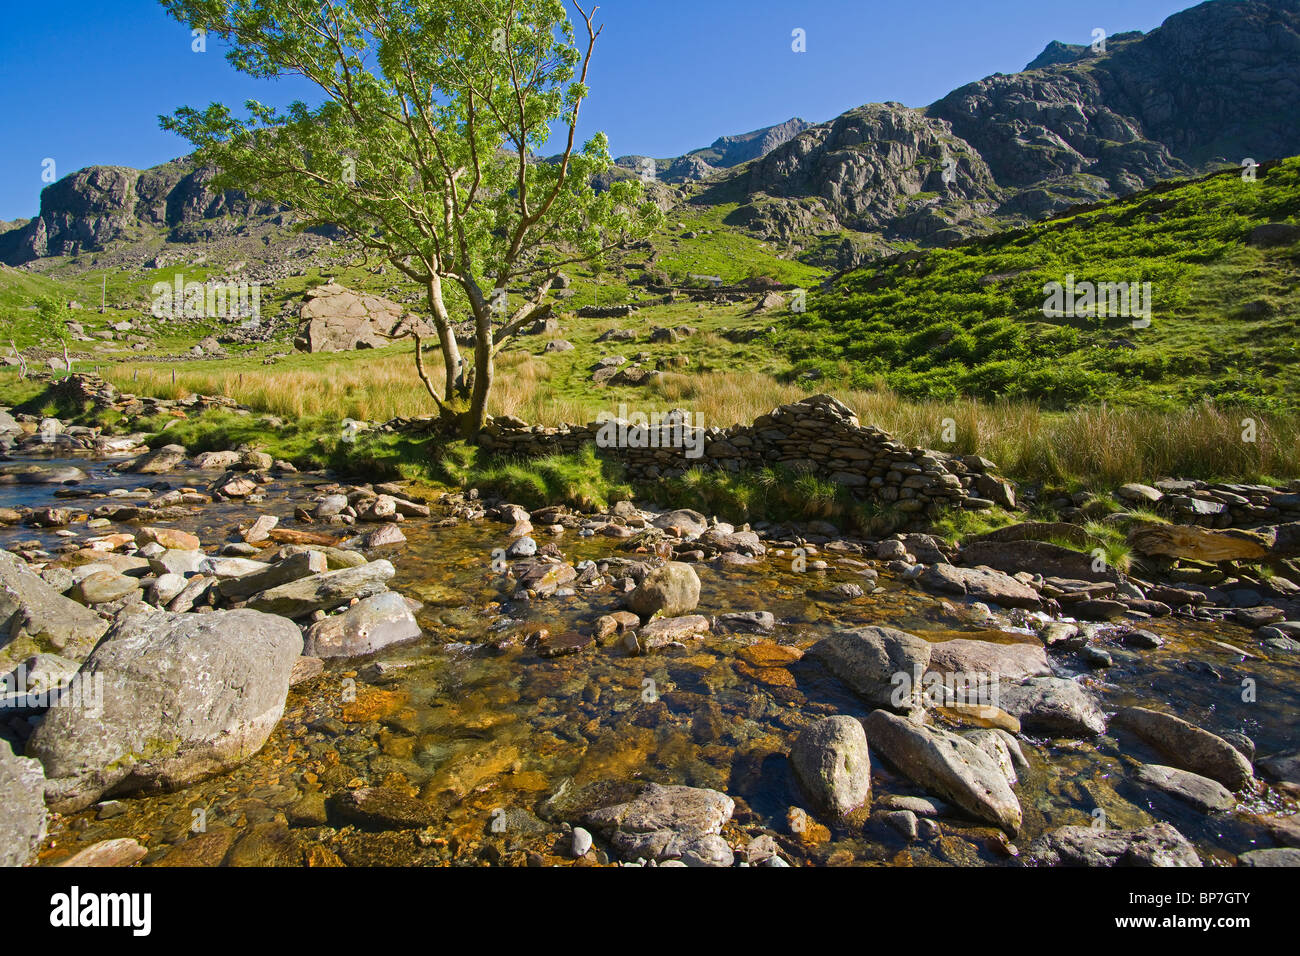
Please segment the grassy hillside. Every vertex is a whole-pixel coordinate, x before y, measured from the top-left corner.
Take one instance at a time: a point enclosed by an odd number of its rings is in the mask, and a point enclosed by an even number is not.
[[[795,374],[811,372],[853,388],[889,387],[911,398],[1025,399],[1058,409],[1099,402],[1174,410],[1205,399],[1260,408],[1292,409],[1300,400],[1300,245],[1259,250],[1245,243],[1251,228],[1267,222],[1300,221],[1300,157],[1260,170],[1257,182],[1245,182],[1234,172],[1150,191],[1033,226],[939,250],[912,254],[844,276],[826,293],[810,296],[808,312],[784,316],[782,333],[772,341],[791,357]],[[1083,282],[1152,282],[1153,314],[1150,327],[1134,329],[1128,319],[1046,319],[1042,313],[1045,283],[1064,282],[1068,273]]]

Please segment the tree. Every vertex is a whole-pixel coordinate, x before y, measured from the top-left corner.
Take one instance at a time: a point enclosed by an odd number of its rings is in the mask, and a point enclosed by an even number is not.
[[[8,342],[15,358],[19,365],[19,374],[21,379],[27,379],[28,369],[26,360],[16,341],[19,335],[19,331],[22,327],[22,321],[10,315],[0,316],[0,341]]]
[[[441,350],[445,378],[441,392],[423,366],[421,329],[411,328],[418,374],[442,415],[470,435],[483,425],[497,351],[528,324],[561,268],[649,234],[661,216],[635,180],[618,181],[597,194],[592,179],[613,166],[603,133],[576,148],[576,128],[594,48],[601,29],[574,3],[586,35],[581,50],[560,0],[161,0],[172,16],[229,43],[228,59],[237,69],[256,77],[295,75],[311,81],[324,95],[320,107],[294,103],[283,114],[252,100],[242,120],[217,103],[200,112],[187,107],[160,121],[198,146],[199,159],[220,170],[212,185],[287,205],[298,213],[304,226],[332,224],[421,286]],[[474,326],[472,368],[462,358],[445,290],[459,287]],[[551,137],[553,124],[564,141],[563,152],[548,161],[534,156]],[[508,296],[522,287],[524,300],[513,307]]]
[[[53,295],[46,295],[38,298],[35,303],[37,318],[34,329],[38,343],[47,347],[60,348],[63,356],[63,367],[70,375],[72,368],[72,360],[69,353],[71,335],[68,324],[72,319],[72,311],[65,302]]]

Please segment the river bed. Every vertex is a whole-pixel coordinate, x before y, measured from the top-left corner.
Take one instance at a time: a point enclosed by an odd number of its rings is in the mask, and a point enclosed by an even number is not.
[[[324,674],[291,689],[283,719],[262,750],[235,770],[175,793],[129,796],[55,821],[40,857],[50,864],[98,841],[130,836],[149,849],[144,864],[379,865],[572,864],[564,821],[591,792],[625,795],[644,782],[715,788],[736,800],[736,812],[722,835],[738,848],[759,834],[772,834],[792,864],[1009,865],[1033,838],[1059,826],[1097,822],[1120,829],[1168,820],[1192,842],[1206,863],[1231,865],[1237,853],[1272,844],[1259,814],[1294,814],[1296,803],[1274,787],[1242,801],[1235,811],[1209,816],[1130,781],[1136,762],[1166,762],[1105,735],[1091,740],[1046,740],[1020,735],[1029,766],[1018,773],[1024,825],[1013,841],[987,826],[944,816],[939,837],[911,843],[879,820],[855,827],[791,826],[790,808],[803,806],[786,755],[808,718],[842,713],[863,718],[871,710],[810,657],[792,662],[770,651],[771,643],[803,651],[835,628],[884,624],[936,641],[961,635],[1006,641],[1037,641],[1002,617],[991,624],[956,600],[933,596],[881,569],[879,592],[851,602],[814,600],[807,592],[863,578],[827,553],[827,571],[795,572],[789,555],[775,552],[751,566],[696,565],[702,586],[698,614],[769,610],[779,623],[771,636],[717,635],[645,656],[628,656],[615,640],[573,655],[545,660],[524,640],[537,630],[589,632],[596,618],[619,607],[611,588],[530,602],[514,599],[512,584],[493,568],[492,551],[507,546],[509,526],[482,520],[439,529],[431,519],[403,522],[406,544],[371,553],[397,566],[392,588],[425,603],[418,616],[425,637],[369,658],[327,663]],[[1293,657],[1269,654],[1245,627],[1167,618],[1142,623],[1166,640],[1159,649],[1135,651],[1102,638],[1115,666],[1094,671],[1072,654],[1051,655],[1057,677],[1079,677],[1101,698],[1107,713],[1132,704],[1167,711],[1215,732],[1244,732],[1264,755],[1296,749],[1295,715],[1300,712],[1300,666]],[[373,786],[395,787],[433,806],[438,822],[418,831],[363,832],[328,821],[325,800],[336,791]],[[294,528],[293,508],[311,501],[322,475],[277,478],[260,503],[216,502],[168,525],[196,533],[209,547],[226,541],[238,523],[269,513]],[[0,484],[0,507],[94,506],[102,501],[53,497],[57,486]],[[41,461],[41,465],[74,464],[92,473],[80,490],[142,489],[151,479],[113,473],[105,460]],[[538,542],[555,541],[570,562],[629,555],[608,538],[552,537],[538,530]],[[872,798],[922,794],[910,781],[873,759]],[[70,540],[51,529],[0,527],[0,548],[31,541],[47,549]],[[172,488],[204,486],[213,475],[181,471],[159,479]],[[123,529],[73,526],[79,537]],[[608,860],[600,846],[583,864]]]

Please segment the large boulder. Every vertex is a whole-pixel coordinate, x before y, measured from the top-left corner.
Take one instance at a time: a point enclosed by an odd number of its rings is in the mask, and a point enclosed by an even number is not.
[[[0,737],[0,791],[3,795],[3,808],[0,812],[0,866],[8,867],[23,866],[29,863],[46,834],[48,821],[45,800],[45,778],[40,762],[34,759],[15,755],[6,741]]]
[[[53,652],[70,659],[82,661],[109,625],[94,612],[57,592],[19,558],[5,551],[0,551],[0,668],[7,670],[35,654]]]
[[[1024,862],[1032,866],[1122,867],[1201,867],[1201,862],[1191,844],[1175,829],[1166,822],[1147,827],[1129,830],[1111,830],[1089,826],[1067,826],[1048,833],[1034,841],[1027,850]]]
[[[312,624],[305,632],[304,654],[320,658],[351,657],[373,653],[390,645],[420,637],[421,630],[402,595],[389,591],[363,599],[343,613]]]
[[[300,351],[317,352],[333,352],[386,346],[405,329],[418,326],[418,321],[400,305],[385,298],[367,293],[358,293],[333,282],[308,290],[299,314],[300,326],[294,344]]]
[[[47,777],[46,796],[51,808],[62,813],[82,809],[107,794],[157,788],[175,789],[235,766],[260,748],[282,715],[292,669],[302,650],[301,632],[290,620],[243,609],[191,615],[148,610],[123,617],[94,649],[63,695],[80,705],[52,707],[28,741],[28,753],[43,762]]]
[[[845,818],[867,804],[870,798],[871,772],[867,738],[860,722],[853,717],[840,715],[822,718],[803,730],[793,743],[790,759],[799,781],[815,808],[835,818]]]
[[[1233,792],[1253,788],[1255,784],[1251,762],[1226,740],[1178,717],[1139,707],[1128,707],[1119,711],[1111,721],[1111,727],[1129,731],[1172,762],[1174,766],[1216,780]]]
[[[883,710],[875,710],[865,719],[864,726],[871,749],[923,789],[944,799],[978,819],[993,823],[1013,836],[1018,831],[1022,820],[1022,810],[1006,772],[1000,762],[975,743],[955,733],[917,723]]]
[[[658,613],[665,617],[675,617],[690,614],[698,605],[700,593],[700,581],[695,569],[686,563],[670,562],[647,573],[640,585],[627,595],[627,605],[630,610],[643,618],[648,618]]]
[[[918,637],[892,628],[874,626],[834,632],[816,644],[808,651],[852,690],[874,706],[909,711],[923,707],[923,676],[930,663],[932,644]]]

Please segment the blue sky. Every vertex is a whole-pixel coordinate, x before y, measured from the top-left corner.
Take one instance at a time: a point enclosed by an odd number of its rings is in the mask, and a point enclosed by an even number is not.
[[[860,0],[603,0],[597,20],[605,24],[590,78],[594,93],[583,109],[582,135],[605,129],[614,154],[673,156],[708,144],[719,135],[743,132],[796,116],[820,122],[862,103],[892,100],[911,106],[927,105],[957,86],[996,72],[1018,71],[1052,39],[1085,44],[1096,26],[1114,32],[1153,29],[1171,14],[1192,5],[1188,0],[1027,0],[891,2]],[[87,165],[108,164],[145,168],[189,152],[186,142],[158,128],[157,116],[183,105],[201,106],[216,100],[237,106],[251,97],[279,105],[310,96],[309,88],[286,81],[255,81],[234,72],[213,40],[205,53],[192,53],[189,32],[150,0],[8,0],[0,22],[0,113],[5,147],[0,157],[0,220],[32,216],[38,211],[43,161],[52,158],[59,178]],[[795,28],[806,33],[806,53],[790,49]]]

